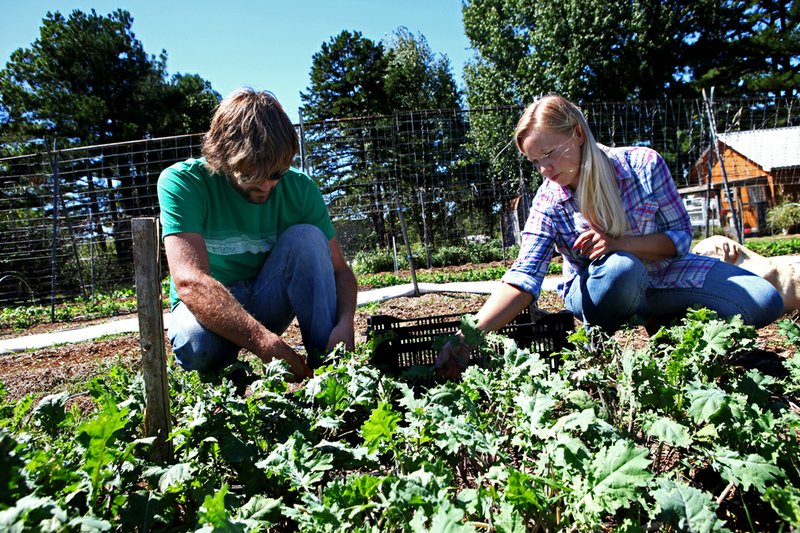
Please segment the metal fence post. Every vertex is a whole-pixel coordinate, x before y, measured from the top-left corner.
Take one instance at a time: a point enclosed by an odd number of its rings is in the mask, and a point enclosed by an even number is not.
[[[712,86],[710,97],[706,97],[705,89],[702,92],[706,106],[710,129],[713,153],[715,154],[720,164],[722,175],[724,188],[732,216],[732,221],[737,234],[738,242],[741,244],[745,243],[742,229],[740,225],[736,206],[731,193],[723,158],[719,149],[719,143],[717,138],[716,123],[713,110],[713,88]]]
[[[403,237],[405,245],[410,274],[412,279],[412,283],[414,292],[414,296],[420,296],[420,293],[417,280],[415,267],[412,252],[411,246],[409,241],[406,223],[403,211],[404,209],[401,205],[398,196],[397,203],[397,208]]]
[[[160,272],[160,255],[159,228],[157,218],[132,218],[133,249],[142,363],[146,400],[144,423],[145,436],[157,438],[153,450],[153,458],[158,461],[171,462],[173,457],[173,447],[169,437],[171,426],[164,334]]]
[[[58,167],[58,147],[56,138],[53,143],[53,150],[50,154],[50,161],[53,174],[53,184],[52,193],[53,197],[52,212],[52,229],[51,252],[51,303],[50,316],[51,322],[55,322],[55,309],[56,291],[57,269],[56,262],[58,234],[59,199],[60,193],[60,177]]]

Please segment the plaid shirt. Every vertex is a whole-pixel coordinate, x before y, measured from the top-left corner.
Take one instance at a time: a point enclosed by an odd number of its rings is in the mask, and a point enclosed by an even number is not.
[[[707,273],[717,260],[689,253],[693,233],[689,217],[665,162],[656,151],[644,147],[604,148],[615,168],[624,208],[627,214],[629,228],[626,234],[634,236],[663,233],[673,241],[677,255],[658,261],[643,261],[650,275],[649,287],[654,288],[696,288],[702,286]],[[501,280],[531,293],[535,299],[539,296],[543,280],[555,249],[564,257],[564,281],[557,290],[564,297],[578,271],[587,267],[591,261],[572,248],[578,236],[590,228],[588,221],[580,212],[578,202],[571,190],[545,179],[535,196],[529,217],[524,228],[519,256]]]

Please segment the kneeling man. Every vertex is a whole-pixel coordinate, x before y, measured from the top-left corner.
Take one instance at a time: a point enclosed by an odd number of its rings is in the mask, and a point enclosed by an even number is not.
[[[308,176],[289,166],[300,148],[296,131],[285,112],[272,93],[245,88],[236,91],[220,102],[202,144],[202,158],[177,163],[162,171],[158,184],[163,240],[171,277],[170,297],[172,309],[169,337],[178,363],[185,369],[205,372],[218,370],[234,362],[243,347],[267,362],[276,358],[286,361],[297,380],[312,375],[310,367],[318,365],[323,354],[341,342],[353,349],[357,283],[344,259],[325,203],[317,186]],[[280,338],[295,316],[298,321],[309,361]]]

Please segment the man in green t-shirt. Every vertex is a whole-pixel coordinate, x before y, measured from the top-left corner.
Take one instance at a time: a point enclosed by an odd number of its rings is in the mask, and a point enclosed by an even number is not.
[[[172,310],[169,337],[178,363],[184,368],[204,372],[220,369],[234,362],[243,347],[266,361],[284,359],[297,379],[312,375],[306,360],[279,337],[296,316],[311,366],[318,364],[320,356],[342,341],[351,350],[354,344],[354,319],[357,290],[355,276],[346,264],[321,193],[309,176],[289,167],[299,148],[297,134],[285,111],[271,93],[247,88],[236,91],[220,102],[202,144],[203,158],[184,161],[165,169],[159,178],[158,189],[164,245],[172,279],[170,291]]]

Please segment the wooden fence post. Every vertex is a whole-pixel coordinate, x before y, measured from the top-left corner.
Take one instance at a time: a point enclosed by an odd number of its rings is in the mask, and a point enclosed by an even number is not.
[[[156,218],[134,218],[132,222],[132,231],[137,304],[142,362],[146,401],[144,422],[145,436],[155,436],[156,440],[153,450],[153,459],[162,462],[171,462],[173,458],[173,448],[169,436],[171,428],[164,333],[160,271],[160,229]]]

